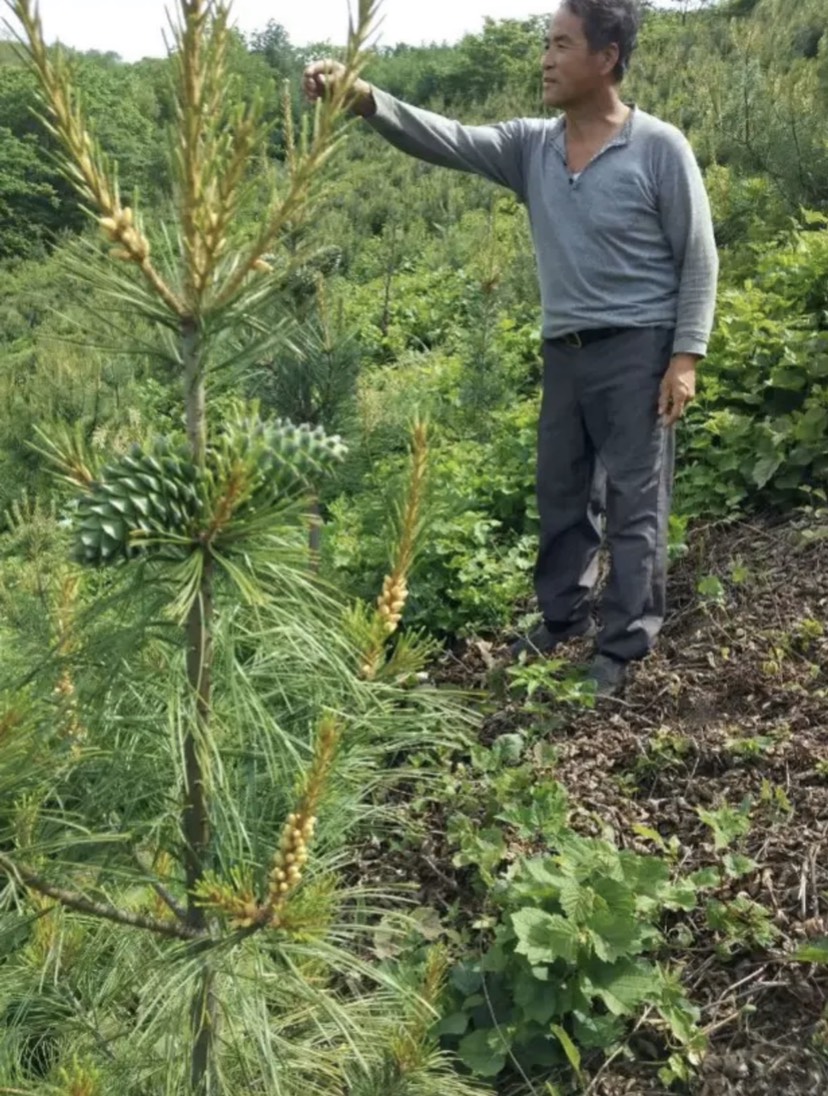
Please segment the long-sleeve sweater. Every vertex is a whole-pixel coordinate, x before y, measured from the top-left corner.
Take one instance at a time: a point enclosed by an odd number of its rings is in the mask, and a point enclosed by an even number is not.
[[[564,119],[518,119],[495,125],[468,126],[406,104],[375,88],[376,113],[368,119],[370,125],[400,150],[434,164],[475,173],[511,189],[528,208],[542,296],[544,337],[551,338],[591,328],[660,326],[675,327],[674,353],[705,354],[714,316],[718,263],[709,203],[701,174],[689,142],[676,128],[634,107],[625,126],[576,177],[567,168]]]

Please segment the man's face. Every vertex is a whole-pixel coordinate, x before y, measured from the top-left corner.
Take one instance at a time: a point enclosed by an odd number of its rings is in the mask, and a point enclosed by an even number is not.
[[[563,3],[551,21],[548,38],[543,58],[544,104],[549,107],[563,109],[588,99],[609,81],[617,57],[615,50],[604,50],[594,53],[590,50],[581,18],[575,15]]]

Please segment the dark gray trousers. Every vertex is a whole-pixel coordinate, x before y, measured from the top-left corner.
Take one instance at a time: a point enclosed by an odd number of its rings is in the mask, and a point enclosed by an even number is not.
[[[598,570],[597,556],[601,543],[601,511],[605,505],[606,533],[612,565],[600,610],[599,651],[627,661],[647,656],[662,626],[665,613],[669,514],[674,467],[675,431],[662,426],[657,412],[660,383],[671,358],[673,332],[663,327],[628,330],[578,349],[547,340],[544,344],[544,377],[539,429],[537,488],[540,523],[540,541],[534,581],[540,609],[551,631],[565,633],[587,619]]]

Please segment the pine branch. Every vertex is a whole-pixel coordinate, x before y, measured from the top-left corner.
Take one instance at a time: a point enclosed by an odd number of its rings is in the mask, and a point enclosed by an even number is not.
[[[178,903],[174,896],[160,882],[151,882],[153,889],[158,896],[179,920],[186,921],[187,913],[186,909]]]
[[[50,883],[26,866],[17,864],[0,852],[0,868],[10,878],[22,883],[27,887],[45,896],[53,899],[66,908],[118,924],[147,930],[161,936],[185,940],[199,939],[207,936],[206,932],[196,930],[189,926],[171,922],[166,922],[150,917],[122,910],[108,903],[97,902],[77,892],[67,890]]]
[[[217,295],[214,307],[219,309],[229,304],[241,290],[251,270],[267,271],[269,265],[264,258],[285,230],[306,218],[314,193],[314,186],[323,167],[338,147],[342,136],[337,131],[337,123],[346,113],[353,99],[354,88],[366,61],[365,47],[375,19],[378,6],[376,0],[359,0],[356,24],[349,19],[349,41],[345,64],[346,72],[317,109],[313,134],[309,143],[298,150],[294,131],[290,95],[283,95],[284,131],[289,184],[283,198],[275,200],[263,218],[261,229],[248,248],[240,254],[240,260]]]
[[[374,680],[380,667],[386,640],[397,631],[408,597],[408,577],[415,558],[417,543],[421,530],[421,513],[423,508],[429,455],[427,424],[417,421],[412,432],[412,447],[410,480],[404,507],[400,515],[398,536],[392,570],[385,578],[382,592],[379,596],[371,625],[370,640],[361,660],[361,676],[367,680]]]
[[[172,894],[161,882],[154,880],[150,880],[150,884],[155,892],[176,917],[184,923],[187,919],[187,911],[176,899]],[[144,862],[137,848],[133,854],[136,862],[141,869],[149,874],[151,870]]]
[[[185,314],[184,305],[166,283],[150,260],[150,244],[134,217],[133,209],[122,205],[116,178],[109,164],[87,130],[84,117],[73,94],[65,64],[59,54],[55,62],[50,57],[45,42],[38,8],[29,0],[6,0],[9,6],[23,27],[25,38],[23,44],[40,85],[39,92],[47,114],[44,123],[63,148],[65,174],[88,207],[97,211],[98,223],[110,241],[118,246],[113,253],[114,257],[136,264],[155,292],[173,313],[180,316]]]

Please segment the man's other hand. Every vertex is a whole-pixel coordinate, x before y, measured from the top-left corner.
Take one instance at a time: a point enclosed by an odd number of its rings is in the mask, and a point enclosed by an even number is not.
[[[304,71],[303,80],[303,91],[309,102],[314,103],[324,96],[327,90],[333,88],[345,77],[347,70],[343,64],[332,59],[326,59],[309,64]],[[359,79],[354,83],[350,107],[357,114],[368,118],[376,110],[371,87],[366,81]]]
[[[676,354],[672,358],[661,384],[658,412],[665,427],[672,426],[682,418],[687,407],[696,396],[696,365],[698,357],[692,354]]]

